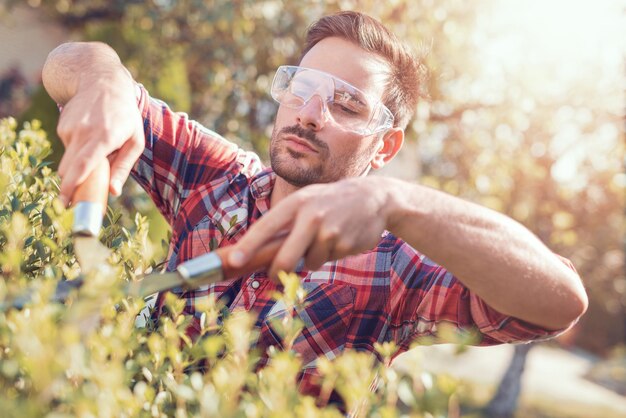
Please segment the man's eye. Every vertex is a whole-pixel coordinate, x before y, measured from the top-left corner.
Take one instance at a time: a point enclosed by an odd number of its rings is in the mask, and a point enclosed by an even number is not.
[[[358,113],[358,112],[354,110],[343,105],[339,104],[340,110],[350,115],[357,115]]]
[[[363,111],[363,107],[359,101],[353,96],[346,92],[335,92],[334,102],[341,107],[341,110],[354,115],[361,113]]]

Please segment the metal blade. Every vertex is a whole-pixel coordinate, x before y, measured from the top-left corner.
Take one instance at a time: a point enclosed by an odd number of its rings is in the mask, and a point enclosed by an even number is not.
[[[64,303],[72,291],[79,288],[84,284],[84,279],[82,275],[76,279],[59,281],[54,294],[50,299],[51,302],[60,303]],[[23,294],[18,296],[12,300],[8,299],[0,303],[0,312],[4,312],[10,308],[22,310],[26,305],[32,301],[32,291],[28,291]]]
[[[280,235],[271,241],[255,255],[254,259],[244,269],[237,269],[223,263],[232,247],[221,248],[214,252],[205,254],[180,264],[175,272],[159,273],[151,273],[136,281],[129,283],[125,289],[125,294],[129,296],[145,298],[155,293],[179,287],[191,289],[221,281],[247,275],[259,268],[268,265],[284,241],[284,235]],[[79,288],[83,285],[85,276],[89,271],[105,264],[112,251],[102,244],[94,237],[76,235],[75,240],[75,253],[82,269],[82,273],[78,279],[66,281],[60,281],[51,301],[62,303],[66,300],[72,290]],[[0,302],[0,312],[12,307],[20,309],[31,300],[30,294],[26,293],[10,301]]]
[[[106,263],[111,254],[111,250],[105,246],[94,236],[74,236],[74,251],[82,272],[85,275]]]
[[[125,295],[144,298],[158,292],[167,290],[184,285],[183,280],[178,272],[168,272],[166,273],[154,273],[146,275],[140,280],[128,284]]]

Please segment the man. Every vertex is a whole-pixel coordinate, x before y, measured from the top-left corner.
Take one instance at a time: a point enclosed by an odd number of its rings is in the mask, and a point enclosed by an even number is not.
[[[279,232],[288,234],[267,271],[180,294],[187,302],[185,312],[199,316],[194,307],[198,300],[214,295],[232,310],[243,309],[257,313],[260,347],[279,344],[267,318],[282,314],[272,299],[277,271],[296,271],[309,293],[307,307],[299,314],[306,327],[294,345],[304,364],[300,385],[302,392],[315,393],[316,358],[322,354],[332,358],[346,348],[371,351],[375,342],[395,341],[403,352],[419,336],[435,333],[439,322],[449,322],[460,328],[477,327],[485,345],[548,338],[570,327],[587,308],[587,298],[579,277],[568,264],[550,251],[527,229],[501,214],[420,185],[383,177],[364,177],[369,170],[382,167],[396,155],[404,141],[404,130],[417,102],[420,65],[380,23],[359,13],[346,12],[322,18],[310,28],[299,67],[279,67],[272,86],[272,96],[280,103],[270,144],[271,168],[263,169],[256,155],[246,152],[154,99],[131,78],[115,53],[103,44],[63,44],[49,55],[42,78],[49,93],[63,108],[57,131],[67,148],[59,169],[62,180],[61,193],[67,199],[95,165],[109,156],[112,171],[111,192],[118,194],[129,172],[144,187],[173,227],[168,268],[209,251],[211,242],[236,246],[229,263],[244,267],[254,253]]]

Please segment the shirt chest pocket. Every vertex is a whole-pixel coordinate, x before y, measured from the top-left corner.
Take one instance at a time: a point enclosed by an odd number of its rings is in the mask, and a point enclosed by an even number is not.
[[[233,237],[240,235],[241,226],[234,223],[226,228],[220,224],[206,216],[192,229],[190,245],[191,247],[191,257],[197,257],[223,246],[232,244],[235,240]]]
[[[347,285],[303,283],[303,287],[308,291],[304,306],[289,313],[303,322],[304,327],[293,343],[293,349],[299,356],[302,362],[303,368],[315,367],[316,359],[323,355],[331,359],[337,356],[344,348],[348,330],[353,314],[355,294],[355,289]],[[261,323],[259,342],[262,347],[266,348],[272,345],[283,348],[281,335],[278,324],[288,313],[280,303],[276,303]]]

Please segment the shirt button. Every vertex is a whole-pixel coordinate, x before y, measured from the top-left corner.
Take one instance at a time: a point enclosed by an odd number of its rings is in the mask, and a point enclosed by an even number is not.
[[[258,280],[253,280],[251,283],[251,287],[256,290],[257,289],[259,288],[260,284]]]

